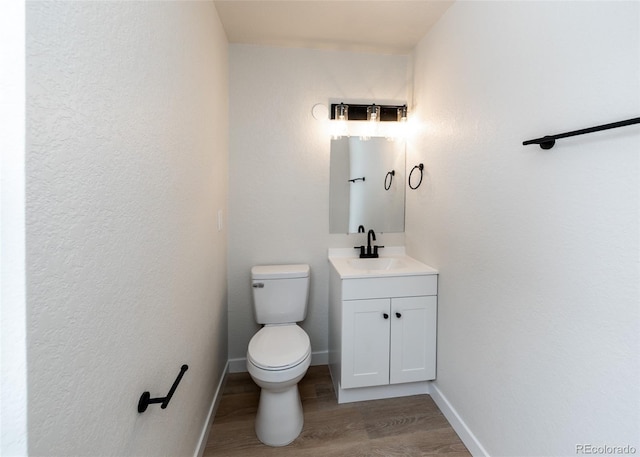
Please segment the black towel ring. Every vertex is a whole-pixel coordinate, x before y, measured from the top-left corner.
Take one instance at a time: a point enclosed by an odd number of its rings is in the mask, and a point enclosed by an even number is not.
[[[409,187],[413,190],[417,189],[421,184],[423,177],[423,172],[424,166],[421,162],[419,165],[414,166],[409,175],[408,182]],[[413,173],[417,168],[420,172],[420,178],[416,186],[415,187],[411,185],[411,177]]]
[[[391,186],[393,177],[395,174],[395,170],[392,170],[388,172],[385,177],[384,186],[385,190],[389,190]],[[387,178],[389,178],[388,183],[387,185]]]

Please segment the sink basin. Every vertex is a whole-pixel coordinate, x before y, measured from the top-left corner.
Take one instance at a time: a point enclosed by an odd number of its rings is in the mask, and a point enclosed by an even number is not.
[[[398,258],[355,258],[348,261],[351,267],[357,270],[389,270],[405,268],[407,264]]]
[[[334,248],[329,250],[329,261],[342,279],[355,278],[390,277],[424,275],[438,274],[437,270],[405,254],[404,247],[386,247],[384,253],[378,258],[360,258],[354,255],[353,248]]]

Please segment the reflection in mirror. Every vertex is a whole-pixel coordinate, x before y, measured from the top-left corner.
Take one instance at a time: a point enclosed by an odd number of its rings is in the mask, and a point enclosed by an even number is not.
[[[377,232],[404,232],[405,178],[405,143],[401,140],[391,140],[380,137],[373,137],[366,140],[356,137],[343,137],[331,141],[330,167],[330,233],[357,233],[361,224],[368,230],[373,229]]]

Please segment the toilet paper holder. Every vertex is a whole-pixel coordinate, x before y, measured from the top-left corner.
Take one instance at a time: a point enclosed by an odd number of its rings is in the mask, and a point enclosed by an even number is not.
[[[167,396],[163,397],[151,398],[150,396],[150,392],[146,391],[142,394],[139,400],[138,407],[138,412],[142,413],[147,410],[148,404],[161,403],[161,409],[166,409],[174,393],[184,374],[188,370],[188,365],[184,364],[186,365],[182,365],[181,370],[173,384]]]

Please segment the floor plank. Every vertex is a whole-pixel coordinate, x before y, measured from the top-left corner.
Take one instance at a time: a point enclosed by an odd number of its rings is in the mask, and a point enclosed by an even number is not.
[[[255,436],[254,423],[259,397],[259,390],[247,373],[229,374],[204,453],[205,457],[222,456],[227,457],[276,456],[371,457],[376,456],[385,457],[402,456],[407,457],[436,455],[446,457],[470,457],[469,452],[428,395],[343,404],[337,403],[330,376],[328,366],[312,366],[299,384],[305,419],[304,427],[299,437],[288,446],[275,448],[263,445]]]

